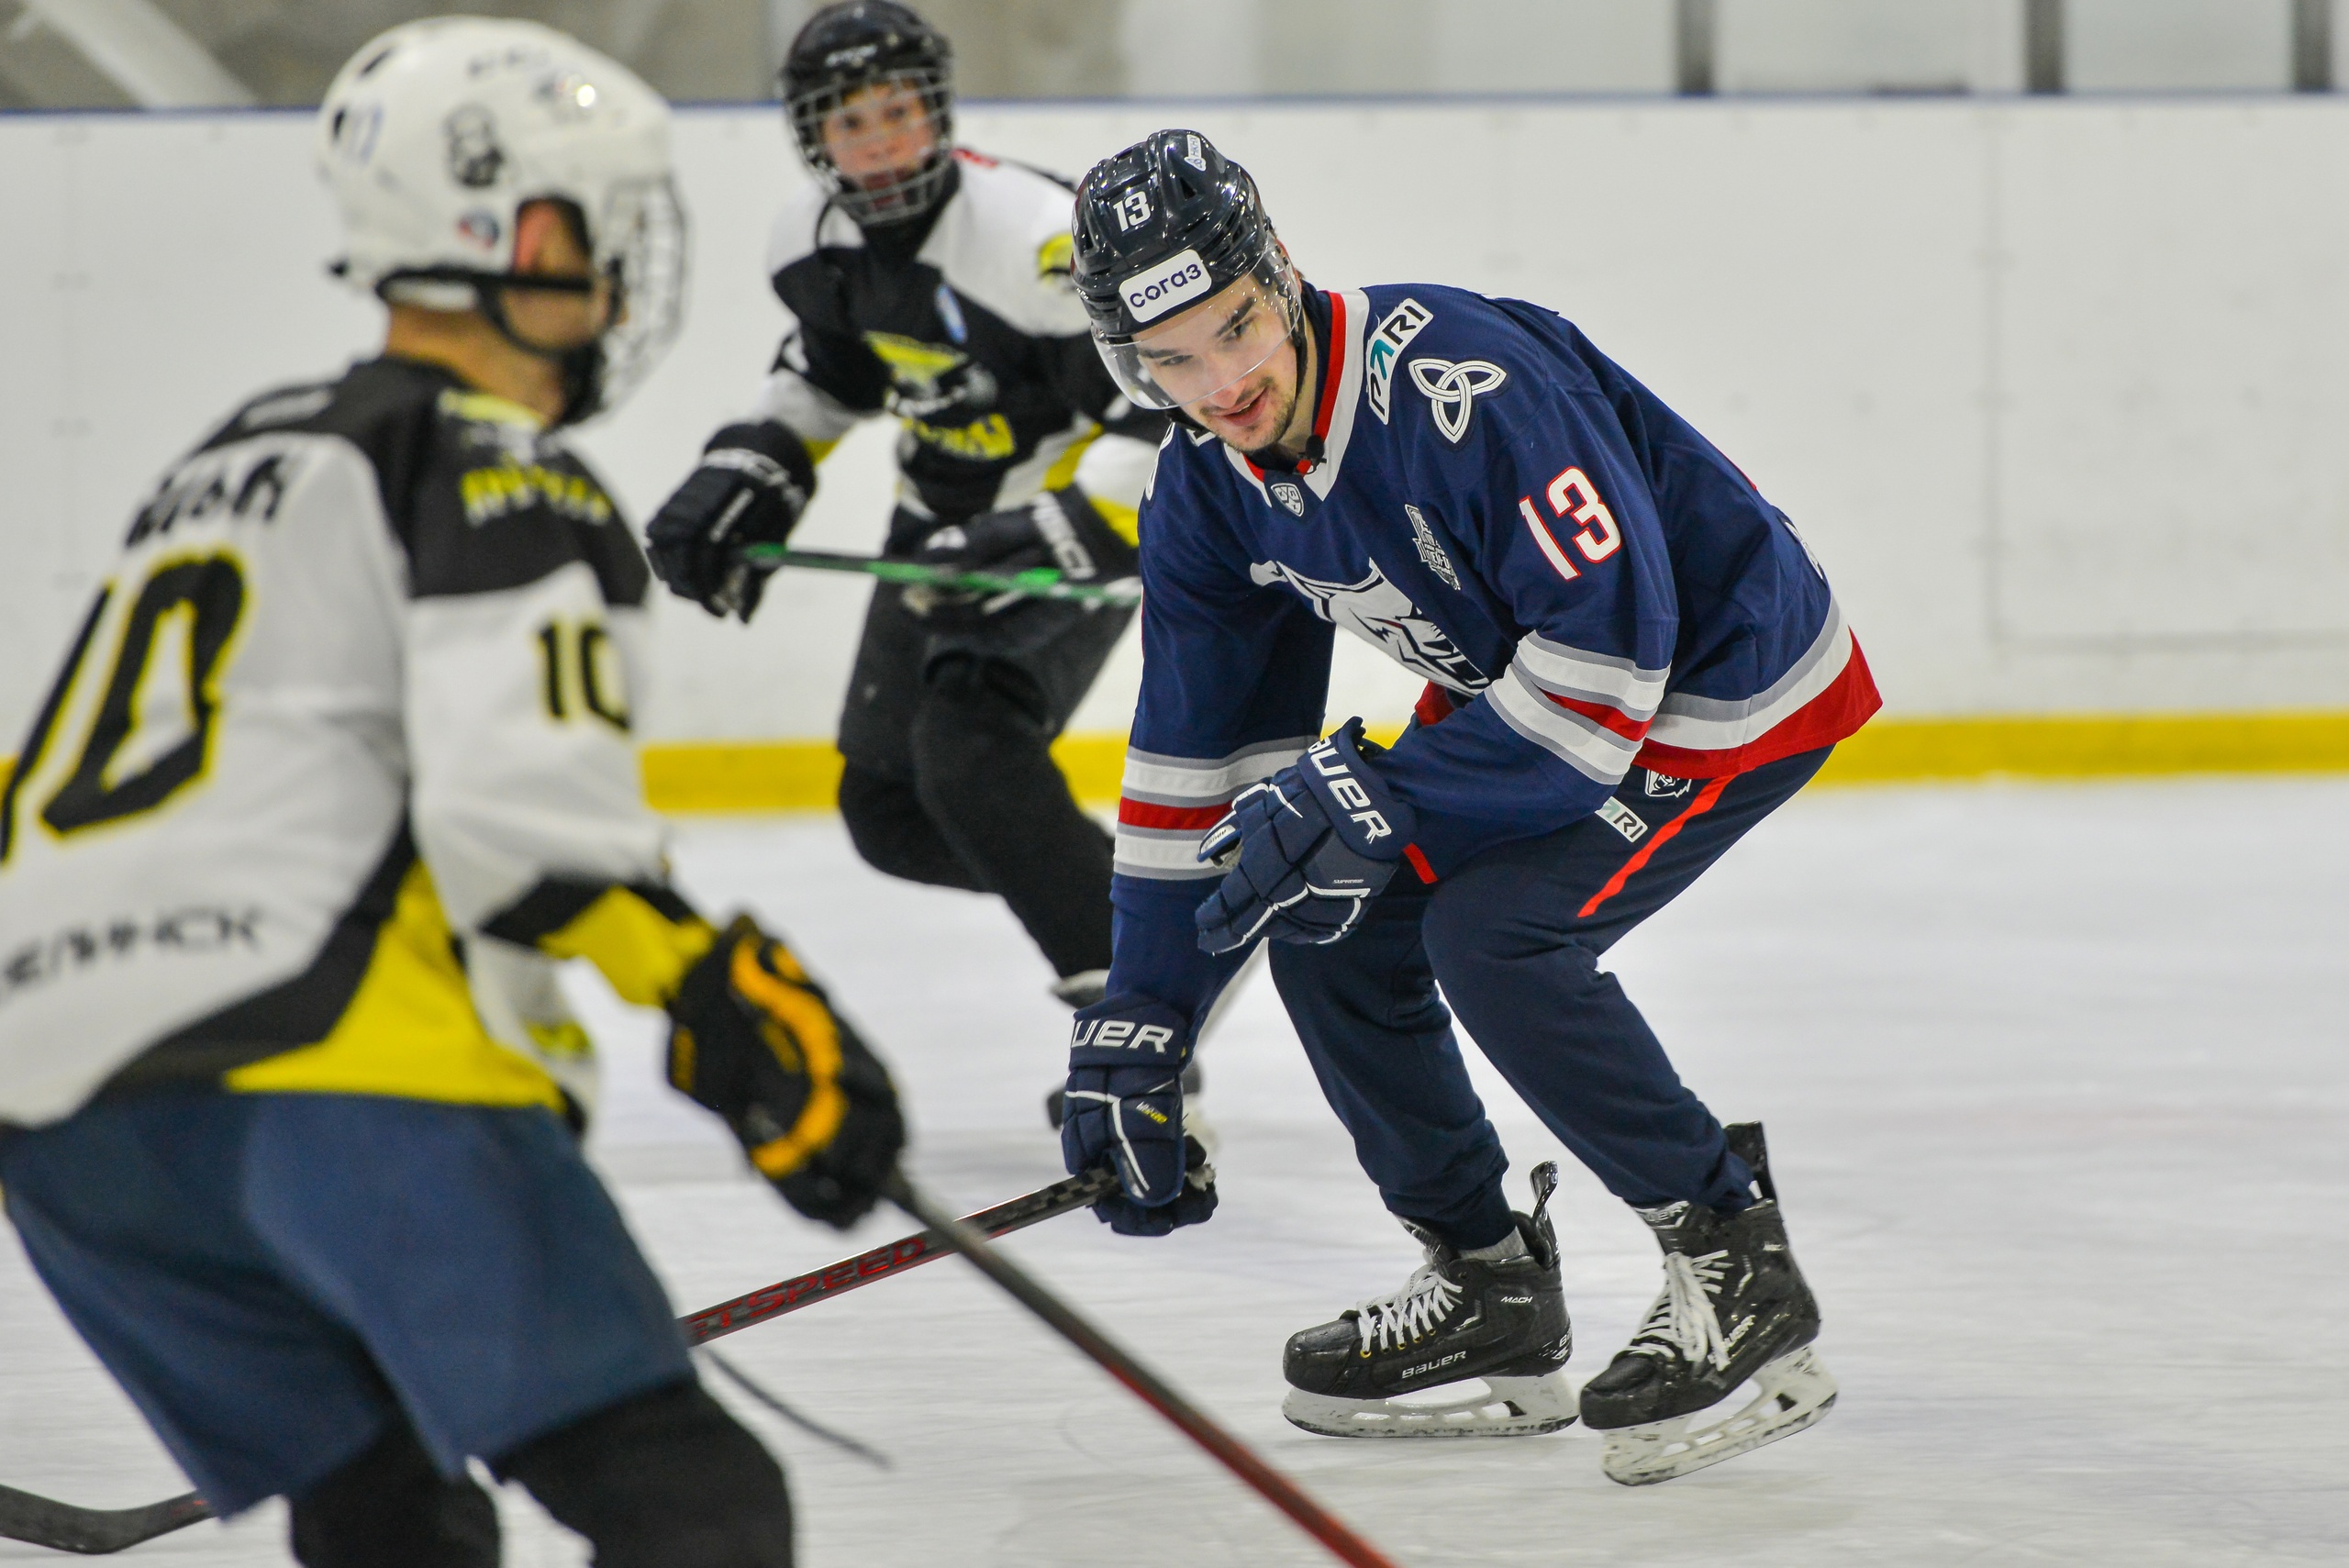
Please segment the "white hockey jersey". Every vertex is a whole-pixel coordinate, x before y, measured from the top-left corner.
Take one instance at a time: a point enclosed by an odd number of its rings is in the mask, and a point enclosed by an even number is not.
[[[597,480],[525,410],[417,362],[379,359],[335,382],[257,399],[167,474],[138,517],[36,719],[0,800],[0,1122],[31,1126],[66,1116],[95,1095],[198,1082],[234,1090],[367,1093],[472,1104],[560,1106],[588,1095],[585,1037],[563,1011],[551,979],[556,958],[586,955],[633,1001],[658,1003],[710,940],[709,929],[665,890],[662,828],[642,804],[628,707],[649,572]]]

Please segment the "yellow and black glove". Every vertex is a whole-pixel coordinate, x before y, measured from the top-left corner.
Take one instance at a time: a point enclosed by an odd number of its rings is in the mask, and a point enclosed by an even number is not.
[[[753,1166],[807,1217],[846,1229],[874,1206],[906,1141],[903,1118],[887,1073],[787,949],[744,916],[737,917],[686,974],[666,1008],[672,1020],[667,1056],[668,1077],[677,1089],[719,1115],[734,1131]]]

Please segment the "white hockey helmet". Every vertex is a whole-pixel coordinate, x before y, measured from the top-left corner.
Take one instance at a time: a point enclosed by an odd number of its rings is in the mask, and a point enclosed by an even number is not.
[[[517,216],[527,202],[552,198],[571,203],[584,220],[596,266],[615,284],[615,324],[600,342],[563,357],[571,421],[618,402],[670,344],[681,322],[685,261],[685,220],[670,172],[670,109],[662,98],[627,68],[554,29],[525,20],[452,17],[415,21],[388,30],[362,47],[328,86],[318,117],[318,163],[343,215],[348,250],[334,270],[349,283],[389,301],[449,310],[478,309],[507,331],[498,285],[513,284]]]

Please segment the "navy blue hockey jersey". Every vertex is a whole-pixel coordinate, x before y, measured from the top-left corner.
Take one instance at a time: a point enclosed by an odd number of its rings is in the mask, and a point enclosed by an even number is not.
[[[1410,865],[1431,882],[1493,843],[1554,831],[1598,807],[1634,763],[1677,777],[1716,779],[1845,739],[1881,704],[1825,576],[1791,525],[1715,447],[1551,310],[1416,284],[1308,296],[1320,357],[1315,425],[1320,456],[1297,473],[1264,470],[1212,437],[1176,429],[1163,446],[1141,524],[1145,670],[1120,800],[1115,891],[1119,932],[1109,992],[1197,1009],[1232,967],[1197,953],[1191,915],[1215,872],[1196,862],[1196,844],[1237,792],[1285,767],[1320,733],[1333,634],[1343,628],[1430,682],[1417,721],[1376,767],[1419,818]]]

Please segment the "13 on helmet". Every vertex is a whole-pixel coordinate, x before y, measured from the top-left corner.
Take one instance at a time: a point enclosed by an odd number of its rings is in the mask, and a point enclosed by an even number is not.
[[[1194,130],[1161,130],[1095,165],[1079,186],[1074,204],[1073,277],[1103,360],[1124,394],[1137,405],[1163,410],[1202,402],[1252,373],[1275,353],[1297,343],[1302,322],[1299,284],[1248,173]]]
[[[952,163],[952,50],[949,39],[909,8],[892,0],[843,0],[815,12],[794,39],[779,74],[785,106],[802,160],[852,219],[865,226],[906,221],[924,214],[942,197]],[[869,173],[843,172],[834,152],[838,137],[857,134],[858,99],[870,103],[870,89],[903,87],[928,123],[926,153],[903,166]]]
[[[671,175],[669,107],[627,68],[562,33],[529,21],[445,17],[402,25],[373,39],[346,64],[326,93],[317,121],[318,164],[341,209],[348,248],[335,269],[346,281],[389,302],[447,310],[477,309],[522,347],[506,320],[504,292],[517,287],[584,292],[592,283],[516,273],[517,217],[532,200],[562,202],[577,220],[596,269],[613,286],[612,327],[599,340],[556,354],[565,379],[565,421],[574,421],[619,401],[673,340],[680,323],[685,264],[685,222]]]

